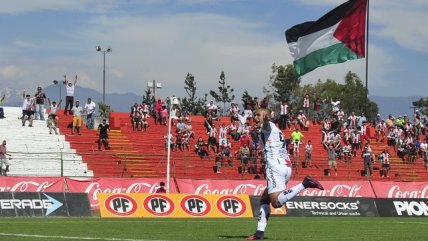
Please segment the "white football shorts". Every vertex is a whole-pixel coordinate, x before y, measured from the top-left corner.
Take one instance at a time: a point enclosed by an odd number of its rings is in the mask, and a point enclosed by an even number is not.
[[[292,171],[291,167],[281,164],[279,165],[271,166],[266,168],[267,184],[268,194],[275,193],[275,192],[284,191],[286,188],[286,186],[291,177]]]

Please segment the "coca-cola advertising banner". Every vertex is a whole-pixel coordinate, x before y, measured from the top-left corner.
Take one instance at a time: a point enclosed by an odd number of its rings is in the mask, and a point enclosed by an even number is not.
[[[66,180],[69,192],[83,192],[88,194],[92,210],[98,210],[99,208],[97,194],[100,193],[155,193],[159,186],[160,181],[161,183],[165,179],[157,178],[66,178]],[[173,179],[170,182],[170,193],[178,193],[176,188]]]
[[[372,182],[373,189],[375,193],[377,198],[428,198],[428,182]]]
[[[181,179],[177,179],[177,183],[180,193],[203,194],[236,194],[261,195],[265,189],[267,184],[266,180],[203,180]],[[346,181],[342,182],[334,181],[321,181],[322,184],[326,190],[312,189],[307,189],[302,191],[298,196],[318,196],[341,197],[362,197],[371,198],[375,197],[369,181]],[[289,188],[300,183],[299,181],[290,181],[286,186]]]
[[[60,177],[0,177],[0,192],[65,192],[65,182],[64,178]]]

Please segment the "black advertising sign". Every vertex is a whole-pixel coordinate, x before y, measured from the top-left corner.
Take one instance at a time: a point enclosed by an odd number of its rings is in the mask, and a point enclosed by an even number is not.
[[[54,193],[32,192],[0,192],[0,216],[89,216],[91,215],[89,199],[87,194],[83,193]]]
[[[361,217],[374,217],[378,215],[374,201],[372,198],[355,198],[333,197],[297,197],[287,202],[285,205],[287,216],[294,216],[298,217],[303,216],[307,217],[314,216],[322,216]]]
[[[370,198],[356,198],[334,197],[304,197],[298,196],[287,202],[286,201],[285,208],[286,216],[301,217],[330,216],[339,217],[372,217],[379,216],[375,204],[374,199]],[[254,215],[258,215],[260,204],[260,197],[253,196],[251,199]]]
[[[414,198],[416,199],[407,198],[403,199],[389,198],[383,198],[379,199],[375,199],[376,203],[379,214],[379,216],[386,217],[428,217],[428,199],[420,199]]]

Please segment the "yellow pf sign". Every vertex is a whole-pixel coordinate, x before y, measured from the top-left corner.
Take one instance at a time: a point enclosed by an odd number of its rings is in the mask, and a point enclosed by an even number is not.
[[[252,210],[249,198],[247,194],[237,195],[205,194],[201,195],[187,194],[145,194],[141,193],[121,194],[99,193],[98,196],[101,217],[141,217],[154,218],[158,217],[175,218],[204,217],[214,218],[231,217],[252,217]]]

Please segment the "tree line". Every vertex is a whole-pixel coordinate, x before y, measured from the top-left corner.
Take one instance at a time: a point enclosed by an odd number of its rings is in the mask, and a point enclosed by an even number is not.
[[[293,114],[302,108],[304,97],[307,93],[312,101],[316,98],[328,103],[335,97],[341,101],[341,105],[345,112],[349,114],[353,111],[357,114],[364,112],[369,119],[375,117],[378,112],[378,105],[366,98],[368,93],[362,81],[358,75],[350,71],[345,75],[343,84],[339,83],[334,80],[330,79],[323,81],[319,78],[315,84],[309,84],[301,85],[301,79],[295,75],[293,64],[283,65],[278,65],[274,63],[271,67],[271,74],[267,86],[263,86],[263,93],[268,100],[271,108],[276,109],[279,105],[281,101],[287,101]],[[222,104],[220,107],[221,113],[226,114],[229,103],[235,101],[234,89],[226,81],[226,74],[221,70],[218,83],[217,91],[211,90],[202,97],[196,96],[197,86],[196,78],[189,72],[184,78],[184,88],[186,92],[186,97],[179,97],[183,109],[194,115],[203,114],[206,106],[208,94],[218,103]],[[145,92],[143,98],[146,102],[150,102],[151,98],[151,90],[149,87]],[[244,90],[241,99],[244,103],[250,96],[247,90]]]

